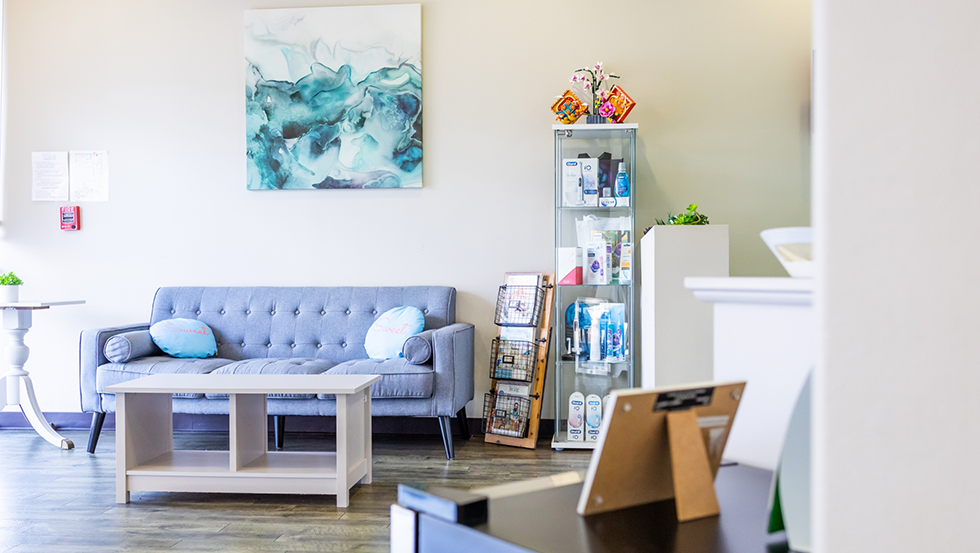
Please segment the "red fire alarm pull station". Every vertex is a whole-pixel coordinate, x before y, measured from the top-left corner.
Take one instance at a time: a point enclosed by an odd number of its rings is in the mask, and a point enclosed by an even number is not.
[[[80,206],[65,206],[60,208],[61,222],[61,230],[74,231],[80,229]]]

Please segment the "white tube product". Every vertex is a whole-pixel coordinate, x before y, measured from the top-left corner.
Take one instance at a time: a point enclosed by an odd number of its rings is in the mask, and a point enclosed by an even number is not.
[[[591,319],[591,324],[589,328],[589,362],[598,362],[602,360],[601,340],[603,331],[601,318],[603,313],[606,309],[605,305],[602,304],[588,307],[589,314]]]
[[[576,359],[582,354],[581,336],[580,338],[581,333],[580,310],[577,300],[573,305],[574,312],[573,319],[573,335],[572,352]]]
[[[569,397],[569,407],[567,424],[568,428],[567,432],[569,441],[584,441],[585,411],[585,398],[581,392],[573,392]]]

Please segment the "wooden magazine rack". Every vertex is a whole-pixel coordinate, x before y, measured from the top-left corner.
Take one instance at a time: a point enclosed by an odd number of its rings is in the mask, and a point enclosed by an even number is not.
[[[540,285],[528,295],[524,285],[512,286],[508,284],[501,287],[495,321],[500,328],[493,348],[500,348],[507,333],[506,328],[532,328],[531,339],[536,342],[536,347],[527,349],[534,358],[533,373],[529,375],[521,371],[513,371],[514,379],[497,378],[503,373],[497,369],[499,349],[495,349],[491,356],[491,391],[486,395],[484,411],[485,442],[531,449],[535,449],[537,443],[547,367],[549,360],[552,310],[555,279],[554,273],[507,273],[507,282],[512,282],[515,277],[541,275]],[[534,305],[527,305],[529,309],[540,309],[540,316],[528,321],[509,315],[507,310],[515,308],[513,304],[524,300],[511,299],[517,294],[519,288],[520,296],[533,298]],[[526,397],[508,395],[500,391],[508,383],[530,386]],[[507,404],[514,416],[513,420],[518,423],[512,426],[503,425],[501,404]],[[517,417],[527,417],[522,422]]]

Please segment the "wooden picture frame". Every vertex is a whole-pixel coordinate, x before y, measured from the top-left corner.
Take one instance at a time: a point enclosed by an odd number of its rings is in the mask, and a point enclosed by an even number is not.
[[[673,498],[676,502],[678,521],[684,521],[718,514],[719,510],[713,484],[744,388],[745,382],[705,383],[649,390],[633,389],[616,391],[610,397],[599,440],[590,462],[577,509],[580,515],[595,514]]]

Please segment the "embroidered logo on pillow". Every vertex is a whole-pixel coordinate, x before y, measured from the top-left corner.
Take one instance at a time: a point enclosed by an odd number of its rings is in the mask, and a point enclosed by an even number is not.
[[[369,329],[365,338],[365,349],[371,359],[388,359],[401,357],[403,344],[411,336],[420,332],[424,329],[424,316],[418,308],[406,306],[391,309],[382,314]]]
[[[198,320],[177,318],[160,321],[150,327],[149,332],[154,343],[170,356],[183,358],[205,358],[215,355],[217,350],[213,331],[204,323]]]

